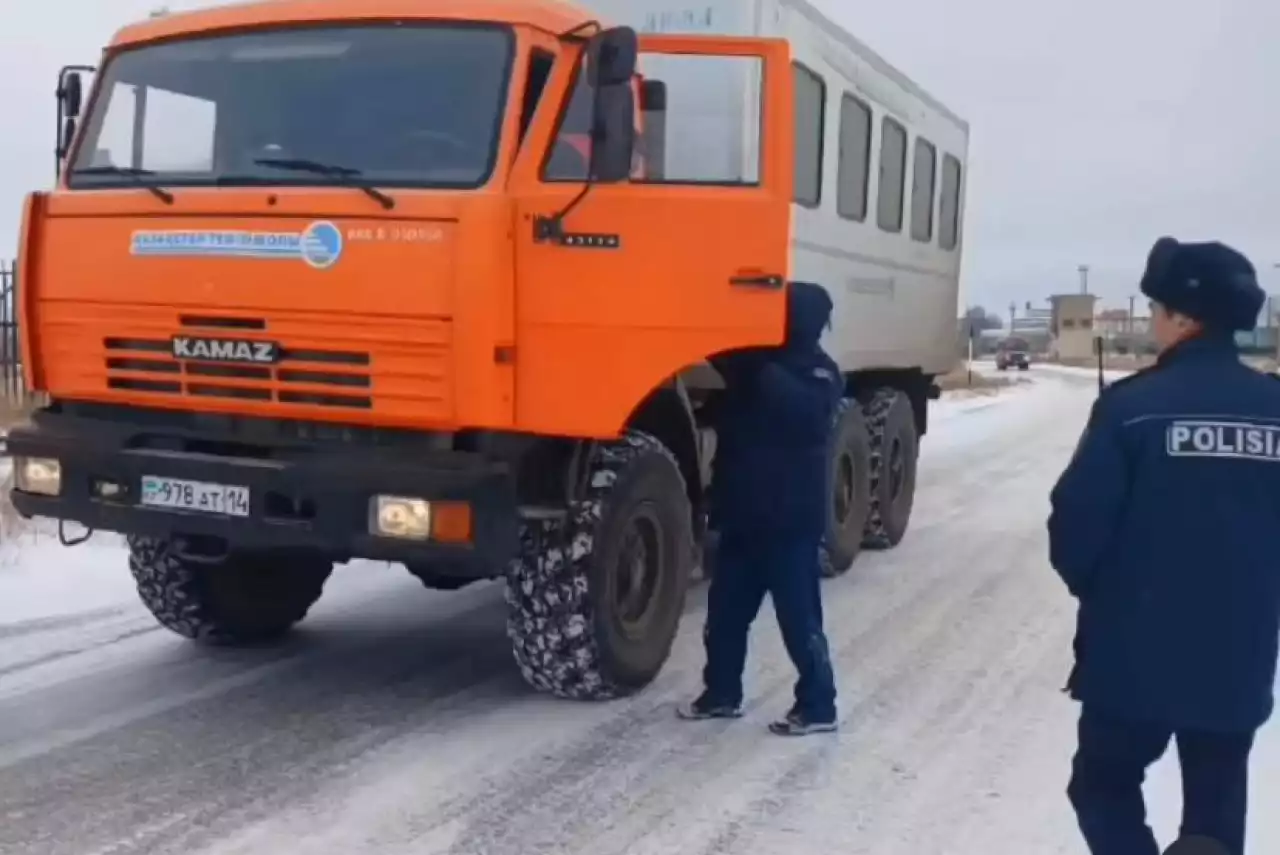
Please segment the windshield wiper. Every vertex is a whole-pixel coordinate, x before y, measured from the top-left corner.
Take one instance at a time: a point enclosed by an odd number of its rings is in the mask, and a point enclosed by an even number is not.
[[[361,170],[304,159],[260,158],[253,161],[255,165],[282,170],[304,172],[330,177],[340,185],[359,189],[381,204],[383,208],[389,210],[395,207],[395,200],[375,187],[359,179],[362,174]]]
[[[72,169],[72,175],[114,175],[129,178],[138,186],[148,191],[167,204],[174,204],[174,195],[161,187],[143,180],[158,174],[152,170],[111,165],[103,165]]]

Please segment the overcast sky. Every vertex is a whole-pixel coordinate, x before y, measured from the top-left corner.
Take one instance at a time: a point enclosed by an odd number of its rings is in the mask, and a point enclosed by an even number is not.
[[[965,299],[1005,313],[1009,304],[1078,288],[1077,265],[1091,265],[1091,288],[1116,305],[1133,295],[1147,248],[1161,234],[1228,241],[1252,257],[1269,292],[1280,289],[1280,145],[1280,0],[875,0],[818,0],[818,5],[971,122],[971,168],[966,218]],[[160,5],[146,0],[44,0],[7,13],[0,34],[0,76],[7,94],[0,144],[0,256],[15,245],[21,201],[25,191],[51,182],[55,74],[63,63],[93,63],[114,30]],[[197,1],[167,3],[175,10],[211,4]]]

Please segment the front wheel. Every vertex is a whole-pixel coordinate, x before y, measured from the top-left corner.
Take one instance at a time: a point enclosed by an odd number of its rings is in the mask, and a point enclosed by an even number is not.
[[[667,659],[679,625],[694,558],[692,512],[678,462],[662,442],[647,434],[631,431],[622,440],[601,447],[592,465],[586,493],[564,520],[527,521],[522,529],[520,554],[510,563],[507,582],[508,632],[517,664],[525,681],[536,690],[569,699],[602,700],[633,693],[653,681]]]
[[[232,552],[216,561],[194,554],[184,540],[133,536],[127,538],[130,568],[143,603],[162,626],[186,638],[212,645],[233,645],[270,641],[283,635],[302,619],[320,596],[333,564],[318,555],[290,552]]]

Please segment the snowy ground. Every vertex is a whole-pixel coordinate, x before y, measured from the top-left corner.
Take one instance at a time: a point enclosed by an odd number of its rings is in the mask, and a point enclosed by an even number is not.
[[[1058,690],[1068,669],[1074,607],[1045,564],[1046,492],[1073,446],[1094,393],[1088,373],[1035,367],[1028,384],[992,396],[941,401],[925,445],[916,515],[906,541],[893,553],[864,555],[849,576],[826,586],[828,625],[839,670],[843,727],[841,734],[796,741],[770,737],[763,725],[788,705],[792,679],[770,615],[757,628],[749,677],[749,716],[735,723],[677,723],[671,705],[697,691],[704,590],[695,590],[671,662],[654,686],[637,697],[605,705],[575,705],[532,696],[517,679],[503,632],[501,592],[492,584],[449,594],[427,592],[403,572],[369,563],[339,569],[315,613],[286,647],[251,651],[201,651],[158,629],[135,602],[119,546],[103,540],[67,551],[46,533],[0,546],[0,853],[127,855],[135,853],[459,855],[740,853],[782,855],[814,850],[893,855],[1033,855],[1082,852],[1063,793],[1072,744],[1075,708]],[[1253,852],[1280,852],[1280,826],[1265,810],[1280,798],[1280,737],[1267,735],[1255,761]],[[1166,837],[1177,819],[1176,767],[1160,766],[1150,788],[1156,822]]]

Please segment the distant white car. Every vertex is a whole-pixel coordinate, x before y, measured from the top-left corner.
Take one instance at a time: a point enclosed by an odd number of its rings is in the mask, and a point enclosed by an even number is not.
[[[1012,367],[1016,367],[1019,370],[1025,371],[1029,369],[1031,359],[1030,355],[1027,351],[1019,349],[1020,350],[1001,350],[997,352],[996,359],[997,370],[1004,371]]]

